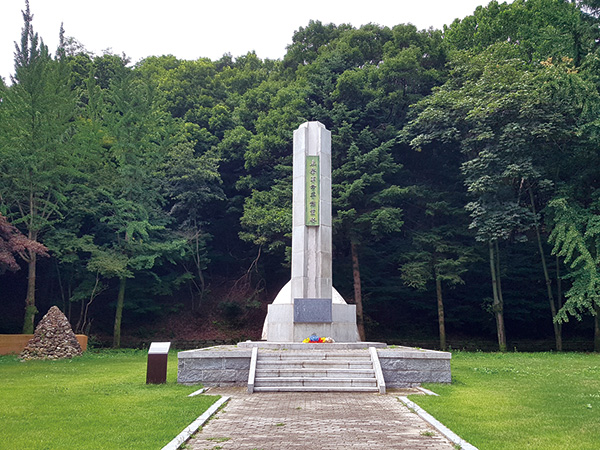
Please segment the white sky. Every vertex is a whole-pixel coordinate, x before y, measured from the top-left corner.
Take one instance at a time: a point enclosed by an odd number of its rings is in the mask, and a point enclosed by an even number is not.
[[[311,19],[327,23],[349,23],[356,27],[369,23],[391,26],[403,23],[412,23],[419,29],[435,28],[440,29],[454,20],[471,14],[478,5],[487,5],[488,1],[483,0],[308,0],[292,2],[284,0],[103,0],[30,0],[34,29],[54,53],[56,49],[60,24],[64,22],[65,34],[74,37],[93,53],[100,54],[107,48],[118,54],[124,52],[135,62],[147,56],[172,54],[181,59],[194,59],[205,57],[215,60],[229,52],[235,57],[254,50],[260,58],[280,59],[284,56],[286,46],[291,43],[293,34],[299,27],[305,27]],[[25,8],[25,0],[0,0],[0,75],[7,81],[13,72],[14,42],[19,40],[23,23],[21,11]]]

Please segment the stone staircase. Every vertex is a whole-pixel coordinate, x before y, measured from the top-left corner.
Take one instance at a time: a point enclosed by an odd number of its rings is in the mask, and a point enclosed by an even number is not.
[[[367,349],[334,351],[320,350],[291,350],[277,351],[256,349],[252,359],[248,388],[249,392],[304,391],[322,391],[385,392],[385,385],[382,390],[383,377],[379,383],[376,371],[379,361],[373,362],[373,352]]]

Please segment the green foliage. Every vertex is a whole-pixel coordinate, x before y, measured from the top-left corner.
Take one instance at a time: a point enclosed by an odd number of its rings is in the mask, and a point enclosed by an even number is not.
[[[464,206],[470,213],[477,240],[489,243],[492,286],[500,346],[504,346],[503,301],[498,241],[526,241],[530,229],[540,230],[533,197],[548,199],[558,182],[572,183],[571,171],[565,169],[573,160],[574,152],[565,149],[585,149],[591,144],[598,101],[597,90],[586,74],[580,73],[574,64],[580,63],[587,49],[581,38],[590,31],[583,22],[579,11],[568,3],[532,0],[515,2],[510,5],[493,2],[486,8],[479,7],[474,15],[456,22],[445,32],[451,49],[451,73],[448,82],[417,104],[414,118],[398,137],[418,151],[435,152],[441,147],[448,152],[461,151],[465,160],[461,166],[465,184],[473,200]],[[418,281],[420,272],[414,264],[406,268]],[[543,44],[536,39],[548,32]]]
[[[408,261],[401,265],[402,278],[408,286],[418,289],[425,290],[429,281],[436,279],[451,286],[464,283],[462,276],[466,273],[470,264],[476,262],[479,258],[475,253],[473,248],[461,242],[461,236],[456,236],[454,230],[449,226],[443,225],[413,232],[413,246],[415,250],[404,255],[403,259]]]
[[[244,214],[241,219],[242,226],[252,231],[240,232],[240,238],[265,248],[269,251],[282,250],[287,246],[291,246],[291,228],[292,223],[291,202],[291,183],[281,183],[273,186],[270,191],[254,191],[251,197],[246,200]]]
[[[401,166],[395,163],[392,158],[389,145],[384,145],[371,149],[367,146],[362,152],[356,144],[352,144],[348,151],[347,161],[339,169],[335,169],[332,174],[333,184],[334,206],[336,210],[334,224],[340,230],[346,230],[352,240],[358,241],[371,238],[380,239],[385,236],[400,230],[403,224],[402,215],[402,209],[398,207],[400,201],[406,193],[405,189],[393,184],[394,175],[400,170]],[[368,135],[368,130],[363,136]]]
[[[16,224],[21,224],[34,240],[59,217],[68,191],[79,174],[77,170],[80,154],[74,151],[72,140],[73,114],[76,99],[69,89],[63,62],[51,59],[47,48],[30,27],[27,21],[23,31],[23,38],[16,57],[16,74],[13,79],[13,85],[5,90],[0,110],[0,198]]]
[[[314,21],[310,20],[307,27],[300,27],[292,38],[292,44],[287,48],[287,52],[284,59],[284,64],[288,67],[295,69],[299,65],[306,65],[312,63],[317,57],[321,48],[339,37],[341,33],[350,29],[351,25],[343,25],[337,26],[333,24],[324,25],[319,21]]]
[[[557,315],[557,320],[567,322],[569,314],[581,320],[581,312],[596,314],[595,308],[600,307],[600,274],[598,270],[600,263],[600,220],[597,200],[587,208],[582,207],[575,202],[563,197],[557,197],[550,202],[549,206],[553,213],[553,219],[554,227],[548,239],[554,244],[552,253],[564,258],[565,264],[569,265],[570,271],[567,278],[573,281],[566,295],[567,301]]]
[[[524,60],[539,62],[549,57],[568,57],[574,59],[578,65],[591,48],[592,30],[584,21],[582,15],[573,2],[549,0],[517,0],[509,4],[492,1],[485,7],[479,6],[472,16],[457,20],[451,25],[445,28],[445,37],[453,48],[461,50],[472,49],[479,53],[494,44],[501,42],[509,42]]]
[[[435,312],[431,298],[449,286],[447,323],[458,324],[455,331],[488,322],[480,307],[491,294],[481,284],[484,263],[477,264],[474,240],[492,243],[497,276],[505,280],[506,302],[515,311],[509,322],[532,331],[524,319],[539,309],[545,286],[538,284],[531,258],[517,263],[503,257],[526,253],[533,233],[547,234],[558,224],[547,219],[557,210],[544,208],[557,192],[567,192],[581,211],[593,211],[598,187],[598,129],[600,62],[598,55],[596,2],[568,2],[553,0],[517,0],[509,4],[493,2],[442,30],[419,30],[409,23],[393,26],[308,23],[294,34],[283,61],[262,60],[253,52],[234,58],[181,60],[173,56],[150,56],[132,67],[128,58],[107,52],[96,57],[62,31],[55,58],[32,29],[32,15],[27,6],[12,85],[0,84],[0,211],[32,239],[46,243],[52,256],[38,267],[45,288],[38,290],[45,303],[60,301],[72,307],[72,320],[79,315],[80,329],[113,309],[115,297],[132,318],[167,312],[183,303],[199,309],[213,282],[244,279],[255,292],[280,285],[289,274],[292,133],[303,121],[318,120],[332,132],[335,283],[348,299],[359,283],[351,268],[359,260],[367,327],[377,330],[377,322],[399,330],[398,317],[411,315],[432,323]],[[587,311],[592,297],[589,273],[580,259],[568,272],[565,289],[588,289],[581,311]],[[587,249],[592,241],[581,223],[578,228]],[[260,276],[248,282],[248,268],[256,268]],[[513,286],[534,286],[526,296]],[[579,257],[574,249],[569,266]]]
[[[65,203],[74,186],[82,182],[78,166],[83,154],[73,144],[75,97],[69,86],[70,73],[62,52],[53,60],[47,47],[34,31],[32,25],[33,16],[26,1],[26,9],[23,13],[24,24],[20,44],[15,44],[15,74],[12,78],[13,85],[4,89],[0,110],[0,206],[12,223],[22,229],[29,239],[36,243],[63,215]],[[37,263],[36,252],[28,251],[22,254],[29,267],[29,280],[27,291],[23,332],[32,333],[36,309],[35,284]]]

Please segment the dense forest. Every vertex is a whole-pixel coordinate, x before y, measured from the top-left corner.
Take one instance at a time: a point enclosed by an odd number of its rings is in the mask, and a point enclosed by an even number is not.
[[[292,132],[304,121],[321,121],[332,133],[334,241],[334,284],[349,303],[357,303],[367,339],[410,340],[434,338],[441,349],[458,339],[488,339],[505,351],[514,339],[551,340],[550,349],[563,350],[563,340],[583,339],[600,352],[600,1],[516,0],[509,5],[494,1],[442,29],[419,30],[409,23],[395,26],[330,24],[313,21],[295,32],[283,60],[262,60],[252,52],[235,58],[180,60],[172,56],[150,56],[133,65],[125,55],[94,55],[61,28],[59,47],[52,54],[36,31],[27,0],[21,37],[15,43],[15,67],[11,80],[0,80],[0,333],[29,333],[49,307],[57,304],[67,315],[76,331],[122,346],[122,335],[179,339],[211,336],[258,339],[267,305],[290,276]]]

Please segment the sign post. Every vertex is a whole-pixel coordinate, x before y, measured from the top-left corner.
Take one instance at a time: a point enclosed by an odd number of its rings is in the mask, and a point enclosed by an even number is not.
[[[169,342],[152,342],[148,351],[147,374],[146,384],[161,384],[166,382],[168,354],[171,343]]]

